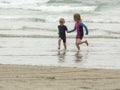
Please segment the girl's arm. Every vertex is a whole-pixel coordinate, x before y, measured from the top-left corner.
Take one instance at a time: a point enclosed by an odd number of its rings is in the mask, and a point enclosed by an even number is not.
[[[77,29],[76,28],[75,26],[74,29],[67,32],[69,33],[73,32]]]
[[[87,26],[83,23],[81,21],[80,26],[84,27],[86,31],[86,35],[90,34],[89,33]]]

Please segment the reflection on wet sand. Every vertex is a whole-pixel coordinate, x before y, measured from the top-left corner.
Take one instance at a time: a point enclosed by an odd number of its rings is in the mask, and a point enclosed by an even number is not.
[[[80,51],[77,51],[75,54],[75,62],[77,63],[82,61],[83,59],[83,57],[81,53],[80,55]]]
[[[65,62],[66,51],[58,51],[58,57],[59,63]]]
[[[58,56],[59,63],[61,63],[65,62],[66,56],[66,51],[58,51],[57,57]],[[81,63],[79,62],[83,61],[83,56],[84,55],[80,54],[80,51],[76,51],[78,52],[75,52],[74,57],[75,55],[75,59],[72,59],[77,63]]]

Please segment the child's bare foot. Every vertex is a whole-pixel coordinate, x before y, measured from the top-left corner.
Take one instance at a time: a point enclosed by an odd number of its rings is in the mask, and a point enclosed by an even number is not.
[[[85,42],[88,47],[89,44],[87,40],[86,39],[86,42]]]
[[[60,47],[58,47],[58,50],[60,50]]]

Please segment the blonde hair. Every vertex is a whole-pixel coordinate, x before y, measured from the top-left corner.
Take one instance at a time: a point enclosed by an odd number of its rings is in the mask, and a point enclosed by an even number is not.
[[[74,20],[78,22],[81,22],[82,21],[81,16],[79,13],[75,13],[74,16]]]
[[[59,21],[60,24],[64,24],[65,23],[65,19],[64,18],[60,18]]]

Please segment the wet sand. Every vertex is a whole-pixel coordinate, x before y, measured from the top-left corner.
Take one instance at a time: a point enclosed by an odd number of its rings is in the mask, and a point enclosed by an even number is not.
[[[47,66],[49,67],[41,66],[34,66],[8,65],[0,65],[0,90],[120,90],[120,70],[111,70],[105,69],[107,70],[99,69],[87,69],[75,68],[57,67]]]
[[[51,39],[45,38],[0,38],[0,64],[7,64],[26,65],[30,65],[49,66],[55,66],[72,67],[87,68],[91,68],[116,69],[120,69],[120,47],[119,49],[120,42],[119,44],[120,40],[118,39],[103,39],[105,38],[97,39],[92,39],[84,38],[88,40],[90,45],[87,47],[85,44],[81,45],[81,50],[79,51],[77,51],[75,44],[75,39],[67,39],[67,45],[68,49],[67,51],[63,51],[63,44],[60,52],[57,49],[57,43],[58,39],[56,38],[49,38]]]

